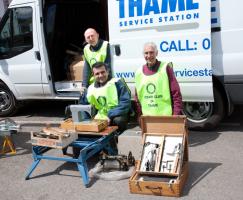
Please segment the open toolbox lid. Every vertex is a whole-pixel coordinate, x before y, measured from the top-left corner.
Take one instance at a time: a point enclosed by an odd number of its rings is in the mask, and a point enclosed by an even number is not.
[[[187,129],[186,126],[186,116],[182,115],[178,115],[176,116],[141,116],[141,123],[142,133],[162,133],[169,134],[171,133],[176,134],[180,134],[180,135],[185,133]]]
[[[141,161],[139,162],[136,172],[144,174],[163,174],[171,176],[180,176],[183,163],[188,161],[188,134],[186,124],[186,117],[182,115],[178,116],[141,116],[141,124],[143,136],[143,147]],[[153,162],[153,165],[150,170],[149,165]],[[151,152],[155,152],[153,156]],[[178,145],[180,146],[178,149]]]

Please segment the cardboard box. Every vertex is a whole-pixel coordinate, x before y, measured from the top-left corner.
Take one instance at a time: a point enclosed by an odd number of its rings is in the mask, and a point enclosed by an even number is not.
[[[84,62],[83,60],[77,60],[73,61],[69,67],[70,75],[71,80],[78,81],[82,81],[83,72]]]
[[[143,140],[143,147],[141,160],[137,162],[137,166],[129,180],[129,187],[131,193],[145,194],[165,196],[174,196],[178,197],[182,194],[183,188],[188,177],[189,170],[188,169],[188,134],[186,126],[186,116],[180,116],[156,117],[152,116],[142,116],[141,121]]]
[[[64,148],[73,142],[78,139],[78,138],[77,134],[73,133],[66,132],[65,130],[59,128],[55,128],[47,127],[48,128],[44,128],[41,132],[31,132],[31,141],[32,145],[39,146],[52,147],[50,148],[62,149]]]
[[[84,121],[76,123],[73,122],[71,118],[70,118],[61,123],[60,127],[63,129],[69,130],[73,130],[77,132],[99,132],[103,130],[108,126],[108,122],[105,120],[98,120]]]

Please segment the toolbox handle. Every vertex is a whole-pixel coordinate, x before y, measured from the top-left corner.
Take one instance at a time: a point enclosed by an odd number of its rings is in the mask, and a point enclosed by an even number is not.
[[[157,187],[149,186],[145,186],[146,189],[154,190],[159,189],[157,190],[162,190],[162,187]]]

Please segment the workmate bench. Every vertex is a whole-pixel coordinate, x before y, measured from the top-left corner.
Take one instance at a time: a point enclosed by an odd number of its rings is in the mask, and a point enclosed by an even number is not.
[[[80,153],[78,157],[79,158],[69,157],[58,157],[46,155],[43,154],[53,148],[48,147],[38,146],[32,146],[32,151],[33,161],[26,175],[25,179],[27,180],[31,177],[30,176],[37,166],[41,160],[55,160],[76,163],[81,176],[82,176],[83,182],[86,188],[87,186],[88,188],[90,180],[88,173],[87,160],[91,157],[97,153],[102,150],[107,150],[108,154],[115,155],[118,153],[117,150],[112,149],[110,142],[113,140],[117,133],[116,130],[119,129],[115,126],[112,126],[108,127],[104,130],[98,133],[94,132],[78,132],[76,133],[80,136],[79,137],[76,141],[72,142],[69,146],[80,148]]]

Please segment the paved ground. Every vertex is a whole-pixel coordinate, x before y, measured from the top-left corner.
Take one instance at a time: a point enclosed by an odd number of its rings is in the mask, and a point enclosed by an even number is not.
[[[79,173],[75,164],[56,161],[42,161],[34,172],[31,179],[26,181],[24,178],[27,170],[32,162],[30,138],[28,133],[22,133],[13,136],[17,149],[17,155],[11,156],[1,156],[0,159],[0,189],[1,199],[5,200],[16,199],[36,199],[40,200],[53,199],[122,199],[157,199],[162,197],[138,195],[130,194],[129,189],[128,180],[116,181],[93,180],[90,188],[85,188],[82,183]],[[210,199],[214,200],[217,199],[241,199],[243,193],[242,188],[243,179],[242,172],[243,158],[242,160],[243,147],[242,143],[243,139],[243,133],[242,129],[235,128],[232,133],[232,128],[209,133],[191,132],[189,137],[190,173],[189,178],[184,189],[182,199]],[[52,150],[50,154],[58,156],[62,153],[56,150]],[[167,197],[162,198],[167,200]]]
[[[130,194],[128,180],[115,181],[93,180],[89,189],[83,186],[82,180],[75,164],[56,161],[45,161],[41,162],[32,175],[30,180],[25,181],[25,175],[32,161],[30,138],[29,130],[33,129],[33,125],[25,123],[25,129],[20,133],[12,136],[18,151],[16,155],[4,155],[0,156],[0,200],[8,200],[12,199],[23,200],[35,199],[39,200],[70,199],[82,199],[86,200],[93,199],[132,199],[136,200],[141,199],[161,199],[162,197]],[[242,107],[232,117],[227,119],[222,122],[218,129],[210,132],[190,132],[189,137],[189,178],[185,186],[181,199],[218,200],[242,199],[243,192],[242,188],[243,180],[242,172],[243,160],[243,147],[242,143],[243,139],[243,130]],[[43,116],[32,116],[30,121],[38,119],[36,123],[35,129],[42,128],[37,123],[42,124],[41,120]],[[51,150],[49,154],[58,156],[62,153],[57,150]],[[98,160],[94,159],[89,162],[89,167],[93,168],[93,163]],[[163,197],[163,199],[178,199],[176,198]],[[59,120],[63,117],[61,113],[57,120]]]

